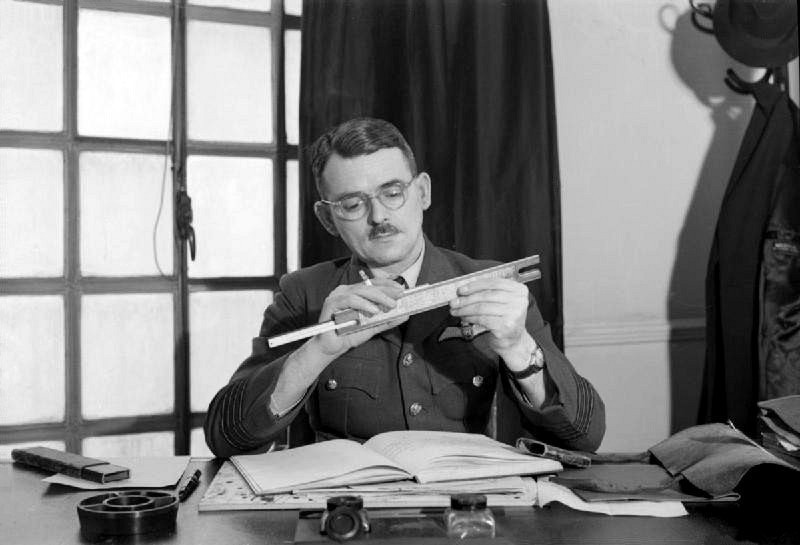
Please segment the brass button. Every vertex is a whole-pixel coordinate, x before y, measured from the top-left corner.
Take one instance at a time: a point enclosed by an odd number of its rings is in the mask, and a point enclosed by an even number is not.
[[[334,379],[330,379],[326,382],[325,386],[327,390],[335,390],[338,386],[338,382]]]
[[[415,402],[409,407],[409,411],[412,416],[417,416],[422,410],[422,405],[419,403]]]
[[[404,367],[408,367],[413,364],[414,360],[413,354],[411,353],[406,353],[402,360],[402,364]]]
[[[484,377],[480,375],[477,375],[473,377],[472,382],[475,387],[481,387],[484,382]]]

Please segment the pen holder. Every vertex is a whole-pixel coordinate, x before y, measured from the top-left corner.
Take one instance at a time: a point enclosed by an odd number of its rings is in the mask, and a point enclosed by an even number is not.
[[[327,509],[323,512],[320,522],[320,533],[325,534],[330,538],[339,542],[346,541],[357,537],[362,534],[370,531],[370,525],[367,513],[363,506],[363,499],[359,496],[336,496],[327,499]]]

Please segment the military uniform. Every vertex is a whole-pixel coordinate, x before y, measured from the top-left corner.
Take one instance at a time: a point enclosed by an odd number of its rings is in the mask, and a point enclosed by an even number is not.
[[[530,405],[488,345],[486,333],[473,337],[463,335],[458,318],[453,317],[446,306],[413,316],[403,326],[385,331],[333,361],[306,393],[303,401],[285,415],[277,416],[269,410],[272,391],[288,354],[298,346],[294,344],[269,349],[266,338],[317,323],[324,300],[337,285],[362,282],[358,272],[363,267],[355,257],[323,263],[285,275],[272,305],[266,310],[259,337],[253,339],[253,351],[210,403],[205,424],[206,439],[212,451],[220,457],[262,449],[289,425],[304,405],[317,438],[344,437],[363,441],[380,432],[402,429],[433,430],[486,433],[498,381],[502,379],[532,433],[570,448],[596,450],[605,430],[604,405],[589,381],[578,375],[555,344],[531,296],[525,328],[544,351],[547,400],[539,411]],[[433,246],[428,239],[417,284],[430,284],[490,267],[496,262],[474,260],[455,252]]]

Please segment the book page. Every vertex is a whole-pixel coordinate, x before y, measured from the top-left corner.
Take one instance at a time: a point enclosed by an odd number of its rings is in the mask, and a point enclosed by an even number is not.
[[[392,460],[421,482],[515,475],[552,473],[561,470],[562,466],[558,462],[525,454],[510,446],[480,434],[413,430],[382,433],[367,441],[364,446],[377,452]]]
[[[232,456],[231,460],[256,494],[265,494],[290,491],[315,486],[322,486],[329,482],[338,484],[351,483],[377,482],[411,478],[410,475],[376,452],[364,448],[357,442],[341,439],[337,439],[281,451],[276,451],[263,454]]]

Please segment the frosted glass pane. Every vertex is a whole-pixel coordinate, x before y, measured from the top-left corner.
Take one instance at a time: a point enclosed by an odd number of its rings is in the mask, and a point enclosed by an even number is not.
[[[32,150],[0,148],[0,276],[7,277],[36,276],[61,276],[63,271],[63,163],[61,151],[48,150]]]
[[[86,418],[169,413],[174,408],[173,305],[171,294],[122,294],[118,295],[85,295],[82,299],[81,348],[82,360],[81,364],[83,413]]]
[[[254,142],[269,142],[273,140],[270,30],[266,28],[199,21],[189,21],[187,34],[188,138],[199,140]]]
[[[286,118],[285,122],[287,142],[296,145],[299,141],[299,112],[300,90],[301,44],[301,32],[296,30],[286,30],[285,35],[285,111]]]
[[[189,272],[192,277],[247,276],[264,276],[273,274],[274,268],[273,243],[273,207],[272,166],[270,160],[258,158],[231,158],[200,156],[192,156],[187,161],[188,190],[192,199],[197,247],[196,261],[189,261]]]
[[[5,129],[57,131],[62,129],[63,121],[62,7],[9,0],[0,0],[0,90],[0,128]]]
[[[270,11],[270,0],[189,0],[189,5],[224,7],[263,11]]]
[[[159,456],[174,456],[174,434],[170,432],[154,432],[127,435],[88,437],[82,441],[82,455],[101,458],[106,457],[136,457]]]
[[[36,441],[36,442],[5,444],[0,445],[0,460],[11,460],[11,451],[20,448],[26,448],[39,446],[65,451],[65,443],[62,441]]]
[[[80,234],[81,268],[84,275],[159,275],[159,267],[164,274],[171,274],[173,269],[171,175],[165,157],[156,155],[85,152],[80,155],[80,196],[81,218]],[[154,249],[153,234],[157,222],[156,239]]]
[[[291,15],[302,15],[302,0],[284,0],[284,13]]]
[[[63,421],[64,416],[65,394],[65,366],[64,309],[61,296],[2,296],[0,300],[0,425]]]
[[[300,215],[299,192],[298,160],[288,160],[287,165],[286,196],[287,260],[287,270],[292,271],[299,268]]]
[[[248,290],[244,291],[210,292],[199,292],[190,294],[190,322],[191,326],[190,341],[191,373],[191,407],[193,411],[205,412],[211,399],[222,386],[226,384],[235,370],[242,361],[251,354],[252,339],[258,335],[263,313],[272,300],[272,293],[264,290]]]
[[[90,135],[156,139],[168,139],[171,95],[171,62],[170,19],[165,17],[81,9],[79,14],[78,35],[78,124],[80,134]]]
[[[191,431],[191,438],[190,455],[193,457],[206,457],[213,458],[214,454],[210,450],[206,444],[203,429],[201,428],[196,428]]]

